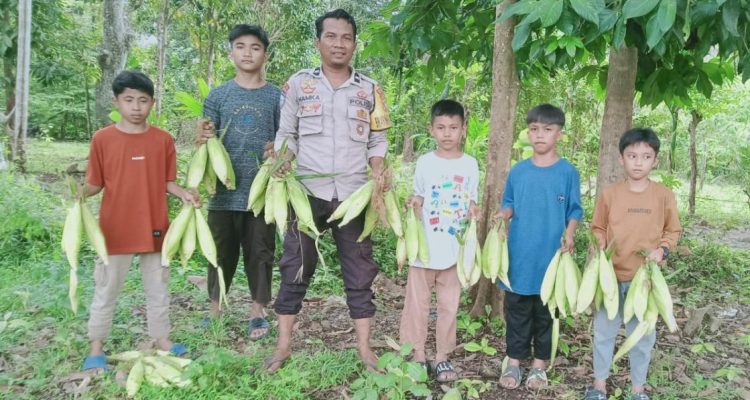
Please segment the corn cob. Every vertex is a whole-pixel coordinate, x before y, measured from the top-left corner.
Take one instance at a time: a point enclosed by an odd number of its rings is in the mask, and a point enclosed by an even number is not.
[[[643,320],[640,322],[627,338],[613,358],[612,365],[631,350],[641,339],[645,335],[651,331],[655,325],[658,314],[658,310],[654,308],[650,307],[646,313]]]
[[[651,271],[652,292],[656,301],[658,312],[671,332],[675,332],[678,328],[673,314],[673,302],[665,279],[661,272],[661,268],[654,262],[652,262]]]
[[[131,369],[128,375],[126,383],[126,389],[128,397],[134,397],[137,393],[141,386],[144,379],[145,369],[143,361],[139,359],[135,363]]]
[[[403,267],[406,263],[407,259],[407,249],[406,242],[404,237],[400,237],[397,239],[396,256],[399,273]]]
[[[247,209],[251,210],[256,201],[264,195],[271,175],[270,170],[269,161],[267,161],[262,165],[261,165],[250,187],[248,196]],[[254,215],[258,216],[258,215],[253,208]]]
[[[652,283],[650,277],[650,266],[648,263],[641,266],[639,270],[631,284],[636,286],[633,290],[632,302],[633,314],[639,321],[643,321],[648,307],[648,298],[649,293],[652,289]]]
[[[214,196],[216,192],[216,185],[217,177],[215,172],[207,161],[207,166],[204,173],[203,178],[203,184],[210,196]]]
[[[564,254],[566,253],[561,253],[560,260],[555,279],[554,288],[554,294],[557,308],[562,316],[565,317],[569,314],[568,312],[569,308],[567,304],[566,291],[566,275],[567,269]]]
[[[477,241],[477,234],[476,221],[472,219],[463,236],[462,243],[459,249],[459,254],[457,262],[457,267],[458,275],[463,287],[465,288],[471,285],[481,277],[481,257],[477,257],[477,251],[481,253]],[[478,272],[474,270],[478,268]]]
[[[292,176],[291,176],[286,179],[287,190],[289,201],[294,211],[299,225],[303,225],[314,234],[313,238],[317,238],[320,234],[314,222],[311,208],[308,197],[299,181]]]
[[[484,244],[482,265],[483,275],[494,284],[500,272],[501,252],[499,233],[499,227],[496,226],[488,231]]]
[[[405,235],[407,258],[409,264],[413,265],[418,256],[419,248],[419,235],[418,231],[421,227],[421,225],[417,219],[415,214],[414,207],[408,209],[405,224]]]
[[[287,189],[286,191],[287,186],[283,180],[279,180],[274,183],[271,190],[273,190],[272,198],[275,203],[273,207],[273,217],[280,235],[283,235],[285,231],[288,217],[288,208],[287,201],[288,203]]]
[[[425,229],[422,223],[418,220],[418,227],[417,231],[418,235],[418,257],[424,265],[428,265],[430,260],[428,243],[426,237]]]
[[[402,228],[400,209],[396,200],[393,190],[389,190],[383,194],[385,207],[386,211],[386,218],[389,225],[393,231],[396,236],[401,237],[404,235],[403,226]]]
[[[482,271],[482,258],[481,256],[482,252],[481,247],[479,243],[477,243],[477,248],[475,252],[474,266],[472,270],[471,276],[469,280],[469,286],[473,286],[478,282],[481,277]]]
[[[600,249],[598,258],[599,262],[599,280],[602,291],[605,297],[619,297],[619,292],[617,281],[611,261],[607,257],[603,249]]]
[[[231,162],[226,151],[218,138],[212,136],[206,143],[208,154],[208,160],[216,176],[224,185],[227,189],[231,190],[235,189],[234,174]]]
[[[104,236],[100,228],[98,223],[93,215],[86,205],[81,200],[81,205],[80,203],[83,226],[89,241],[97,254],[101,259],[104,265],[108,265],[108,255]]]
[[[184,235],[190,219],[192,218],[191,214],[194,214],[192,205],[184,203],[181,210],[175,218],[167,231],[162,243],[161,254],[161,262],[163,266],[168,266],[170,260],[180,247],[181,240]]]
[[[197,188],[203,179],[206,169],[208,158],[208,151],[207,147],[204,143],[195,152],[192,157],[188,166],[186,177],[186,187],[191,188]]]
[[[349,203],[345,213],[341,221],[338,226],[343,227],[360,214],[370,201],[374,187],[374,181],[370,180],[357,190],[347,199]]]
[[[572,257],[569,252],[564,252],[561,256],[561,261],[565,267],[565,294],[568,306],[568,310],[571,314],[576,312],[577,298],[579,287],[579,270]]]
[[[466,275],[467,269],[464,265],[464,247],[462,244],[459,248],[456,267],[457,271],[458,278],[461,285],[464,288],[468,287],[468,280]],[[469,274],[471,272],[469,269]]]
[[[216,247],[209,227],[202,213],[199,209],[195,208],[194,210],[197,241],[202,252],[209,263],[215,266],[218,266],[217,258]]]
[[[269,225],[274,223],[275,215],[274,207],[276,204],[275,199],[272,197],[279,192],[275,188],[281,181],[277,179],[270,179],[265,195],[264,216],[265,223]]]
[[[556,278],[557,273],[559,268],[560,262],[561,251],[559,249],[554,255],[548,266],[543,279],[540,291],[540,297],[543,303],[546,304],[554,294],[554,290]]]
[[[555,362],[558,345],[559,339],[559,332],[560,328],[559,319],[553,317],[552,333],[551,354],[550,363],[547,369],[548,371],[551,370]]]
[[[116,354],[107,356],[107,359],[111,361],[126,362],[133,361],[138,359],[144,356],[144,353],[140,351],[127,351]]]
[[[363,230],[357,240],[358,243],[361,242],[371,234],[375,227],[377,223],[378,219],[378,214],[374,207],[371,204],[367,206],[365,213],[364,225]]]
[[[158,387],[165,388],[169,387],[169,383],[159,374],[158,374],[153,366],[149,364],[144,364],[144,376],[147,382],[153,385]]]
[[[68,211],[63,229],[61,244],[62,248],[65,253],[70,266],[72,269],[76,269],[78,265],[78,257],[81,240],[81,234],[83,229],[82,225],[81,206],[80,202],[76,200]]]
[[[188,259],[190,259],[196,248],[196,242],[197,240],[196,233],[195,216],[191,209],[188,211],[187,224],[184,233],[180,241],[180,256],[183,269],[187,268]]]
[[[594,301],[599,284],[599,279],[598,274],[599,270],[597,257],[593,256],[586,265],[582,277],[576,301],[576,313],[580,313],[586,310],[592,303]]]
[[[499,229],[503,229],[503,232],[500,238],[501,258],[499,278],[504,285],[509,289],[511,289],[511,284],[509,280],[509,254],[507,236],[505,233],[505,222],[501,220]]]

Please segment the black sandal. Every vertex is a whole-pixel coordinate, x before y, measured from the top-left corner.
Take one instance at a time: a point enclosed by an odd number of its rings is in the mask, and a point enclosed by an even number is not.
[[[434,376],[435,380],[440,383],[446,383],[455,381],[458,379],[458,375],[452,365],[449,361],[442,361],[437,363],[433,366]],[[453,373],[453,375],[446,378],[445,375],[450,374],[448,373]]]

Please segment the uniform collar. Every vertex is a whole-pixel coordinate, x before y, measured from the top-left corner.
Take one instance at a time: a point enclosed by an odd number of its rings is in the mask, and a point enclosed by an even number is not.
[[[350,76],[348,80],[338,87],[345,87],[353,84],[357,86],[362,87],[362,76],[351,66],[352,71]],[[323,79],[327,80],[322,72],[322,66],[317,66],[313,71],[312,75],[316,78]]]

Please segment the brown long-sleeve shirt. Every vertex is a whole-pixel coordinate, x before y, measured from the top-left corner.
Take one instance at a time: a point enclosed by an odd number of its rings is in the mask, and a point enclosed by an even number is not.
[[[630,281],[644,261],[644,257],[638,253],[643,249],[648,253],[661,246],[673,249],[682,231],[678,216],[675,196],[666,186],[652,181],[644,192],[630,192],[627,182],[623,181],[610,185],[604,189],[597,202],[592,221],[592,229],[597,238],[608,246],[613,242],[617,248],[612,258],[618,281]]]

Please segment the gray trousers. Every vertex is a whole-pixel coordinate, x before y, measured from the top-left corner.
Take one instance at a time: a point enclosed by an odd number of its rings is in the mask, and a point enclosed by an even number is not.
[[[594,356],[593,363],[595,380],[606,380],[609,375],[610,368],[614,354],[615,341],[623,321],[623,309],[624,299],[631,282],[620,282],[619,287],[620,294],[619,309],[617,315],[613,320],[609,320],[604,306],[595,313],[593,338],[594,348]],[[632,386],[640,386],[646,383],[647,374],[651,358],[651,352],[656,340],[656,331],[645,335],[629,352],[630,375]],[[633,317],[625,326],[626,334],[630,335],[638,324],[637,318]]]

